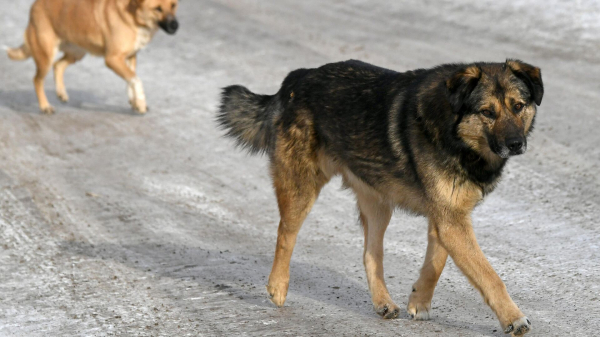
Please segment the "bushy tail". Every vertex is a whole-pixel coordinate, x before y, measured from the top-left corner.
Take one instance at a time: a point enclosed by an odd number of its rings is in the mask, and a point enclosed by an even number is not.
[[[11,48],[5,47],[7,54],[10,59],[18,61],[27,59],[27,58],[31,57],[31,52],[29,48],[25,42],[24,44],[17,48]]]
[[[236,139],[238,145],[248,149],[251,153],[270,152],[273,148],[275,131],[274,122],[274,117],[281,112],[282,108],[278,95],[261,95],[255,94],[243,86],[236,85],[223,88],[220,110],[217,117],[217,120],[222,128],[227,130],[227,135]]]

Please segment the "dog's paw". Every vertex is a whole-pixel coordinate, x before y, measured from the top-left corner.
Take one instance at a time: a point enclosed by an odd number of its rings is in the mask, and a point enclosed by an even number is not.
[[[429,320],[431,317],[431,301],[433,293],[428,291],[421,290],[419,291],[413,286],[413,290],[410,295],[407,307],[407,311],[411,318],[415,320]]]
[[[415,320],[429,320],[431,317],[431,307],[430,303],[424,304],[426,303],[419,303],[410,299],[407,307],[407,311],[411,318]]]
[[[61,102],[66,103],[69,101],[69,97],[67,93],[65,92],[57,92],[57,96]]]
[[[531,324],[530,320],[526,317],[523,317],[511,323],[504,331],[506,334],[510,334],[509,333],[513,336],[522,336],[524,335],[531,330]]]
[[[383,317],[385,319],[392,319],[397,318],[400,312],[400,308],[393,302],[391,301],[387,301],[389,302],[378,305],[374,305],[374,309],[376,313]]]
[[[40,107],[41,112],[47,115],[51,115],[55,113],[55,111],[53,107],[49,105],[45,107]]]
[[[281,284],[270,284],[266,286],[267,291],[269,296],[269,298],[273,304],[274,304],[278,307],[282,307],[284,304],[286,299],[288,286],[287,284],[283,284],[279,283]]]
[[[140,114],[145,114],[148,110],[148,108],[145,101],[137,100],[132,104],[132,109],[136,112]]]

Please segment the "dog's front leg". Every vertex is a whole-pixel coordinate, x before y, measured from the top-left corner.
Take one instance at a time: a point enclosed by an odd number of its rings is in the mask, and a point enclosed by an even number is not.
[[[137,62],[137,58],[136,54],[135,54],[128,58],[127,59],[127,63],[131,70],[135,73],[136,71]],[[128,94],[129,102],[132,107],[135,105],[135,92],[133,86],[129,85],[128,86]]]
[[[462,212],[454,212],[447,209],[429,217],[438,233],[440,242],[452,258],[456,264],[483,296],[485,301],[495,313],[502,327],[506,333],[511,333],[515,336],[523,335],[530,330],[531,324],[510,297],[503,282],[494,270],[482,252],[476,240],[472,226],[470,215]]]
[[[105,57],[106,65],[122,78],[128,82],[128,93],[130,102],[134,110],[140,113],[146,113],[147,111],[146,100],[141,80],[137,77],[135,73],[127,63],[127,59],[126,55],[120,54],[110,54]]]

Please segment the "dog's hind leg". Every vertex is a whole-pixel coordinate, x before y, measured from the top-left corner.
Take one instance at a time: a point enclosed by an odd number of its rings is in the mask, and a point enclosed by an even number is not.
[[[289,266],[298,233],[305,219],[317,198],[321,189],[328,179],[319,168],[314,147],[314,138],[310,122],[307,118],[303,123],[298,123],[290,127],[285,133],[279,132],[271,163],[271,168],[281,219],[279,224],[275,256],[267,287],[271,300],[276,306],[283,306],[286,298],[289,284]]]
[[[59,99],[63,102],[67,102],[69,98],[65,87],[64,80],[64,73],[67,67],[72,64],[80,60],[85,56],[85,52],[79,52],[75,53],[66,51],[63,57],[54,63],[54,73],[55,79],[56,93]]]
[[[356,186],[357,184],[364,185],[361,181],[356,184],[351,184],[357,196],[357,202],[365,237],[363,259],[367,276],[369,289],[372,297],[372,301],[375,311],[384,318],[389,319],[398,317],[400,309],[392,300],[387,289],[384,278],[383,261],[383,248],[384,234],[390,221],[393,211],[393,205],[384,199],[374,191],[369,190],[370,188],[366,186]]]
[[[46,18],[42,17],[36,22],[35,28],[31,24],[27,30],[26,35],[37,69],[36,74],[33,80],[35,89],[38,99],[40,110],[44,113],[51,114],[55,111],[49,103],[44,90],[44,80],[51,67],[57,45],[59,41]]]
[[[428,245],[424,263],[418,280],[414,283],[407,308],[408,313],[416,320],[427,320],[430,318],[431,302],[437,283],[447,261],[448,254],[439,241],[438,233],[436,228],[430,221],[428,232]]]

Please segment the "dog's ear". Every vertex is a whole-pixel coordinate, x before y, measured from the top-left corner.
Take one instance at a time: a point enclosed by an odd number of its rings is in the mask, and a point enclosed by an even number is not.
[[[527,86],[530,91],[532,98],[539,107],[541,103],[544,92],[543,84],[542,80],[541,71],[538,67],[533,66],[518,60],[507,59],[506,64],[516,77],[522,80]]]
[[[446,80],[446,86],[448,90],[448,94],[449,100],[453,108],[454,112],[458,113],[463,106],[465,101],[478,84],[482,74],[481,68],[477,65],[469,65],[455,72],[450,78]]]

